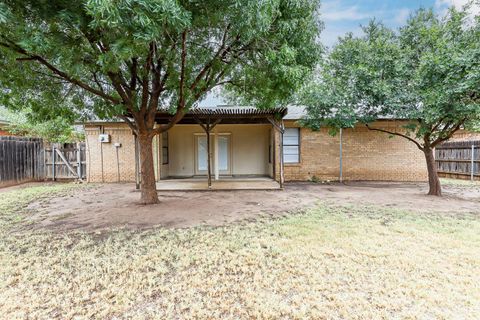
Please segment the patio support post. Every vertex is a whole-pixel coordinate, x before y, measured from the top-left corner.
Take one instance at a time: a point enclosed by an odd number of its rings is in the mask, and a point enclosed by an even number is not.
[[[285,129],[284,124],[282,119],[278,121],[271,117],[269,117],[268,120],[279,133],[280,141],[280,148],[279,152],[280,158],[279,160],[280,164],[280,179],[279,184],[280,182],[280,188],[284,189],[283,188],[284,184],[284,168],[283,141],[283,136]]]
[[[217,119],[212,124],[210,117],[207,119],[207,123],[203,123],[197,118],[195,119],[198,124],[202,127],[206,134],[207,142],[207,172],[208,188],[211,188],[212,183],[211,176],[211,155],[210,138],[210,134],[217,124],[220,123],[221,119]]]

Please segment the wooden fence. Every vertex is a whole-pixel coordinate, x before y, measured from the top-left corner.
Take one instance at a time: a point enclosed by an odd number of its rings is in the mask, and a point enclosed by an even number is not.
[[[480,140],[476,141],[460,141],[448,142],[436,147],[435,154],[437,169],[440,176],[467,179],[480,179]]]
[[[32,138],[16,137],[4,136],[0,136],[0,186],[6,186],[13,185],[25,182],[44,180],[44,151],[42,139]]]
[[[53,144],[45,148],[45,178],[49,180],[78,179],[84,180],[86,176],[86,154],[85,143],[78,143],[74,144]]]

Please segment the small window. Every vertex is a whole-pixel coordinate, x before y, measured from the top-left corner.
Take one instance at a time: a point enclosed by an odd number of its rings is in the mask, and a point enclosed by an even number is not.
[[[283,153],[284,163],[299,163],[300,161],[299,153],[300,149],[299,147],[300,141],[300,128],[286,128],[284,132],[283,139]]]
[[[168,132],[164,132],[162,135],[162,164],[164,165],[169,163],[169,159],[168,140]]]

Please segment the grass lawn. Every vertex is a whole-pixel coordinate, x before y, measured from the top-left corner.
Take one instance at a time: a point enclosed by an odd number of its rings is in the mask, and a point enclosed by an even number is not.
[[[77,185],[66,184],[21,188],[0,194],[0,314],[2,318],[53,319],[306,319],[477,319],[480,312],[480,217],[476,215],[455,215],[454,207],[451,214],[416,214],[398,210],[372,207],[340,207],[322,203],[307,212],[290,215],[286,217],[214,228],[200,227],[185,229],[157,229],[146,231],[115,230],[99,233],[33,231],[29,230],[27,204],[36,199],[69,194]]]

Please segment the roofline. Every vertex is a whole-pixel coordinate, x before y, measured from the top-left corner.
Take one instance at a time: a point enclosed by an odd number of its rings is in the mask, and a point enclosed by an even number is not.
[[[411,119],[393,118],[378,118],[372,121],[412,121],[416,119]],[[296,121],[303,120],[303,118],[286,118],[288,119],[284,119],[284,121]]]
[[[74,125],[97,125],[116,124],[126,124],[126,122],[122,120],[104,120],[106,121],[98,120],[91,120],[93,121],[75,122]],[[386,121],[390,122],[397,121],[410,121],[414,119],[391,118],[379,118],[373,121]],[[294,118],[290,119],[283,119],[283,121],[299,121],[303,119],[301,118]],[[0,124],[2,124],[1,121]],[[9,123],[4,123],[7,124]]]

